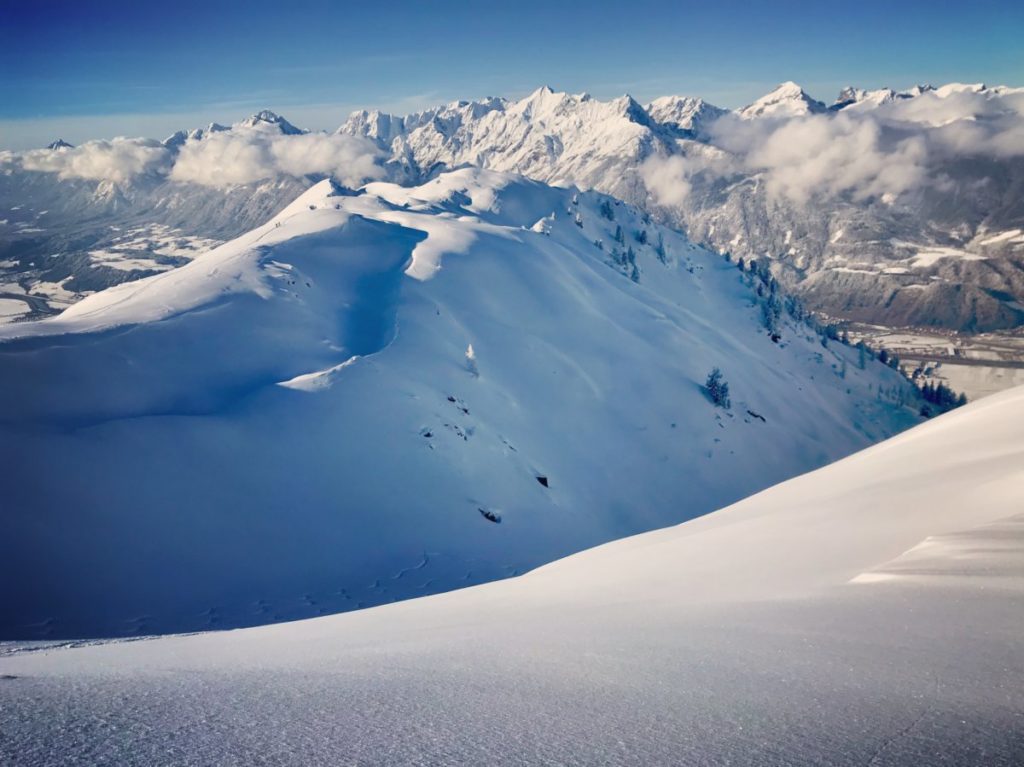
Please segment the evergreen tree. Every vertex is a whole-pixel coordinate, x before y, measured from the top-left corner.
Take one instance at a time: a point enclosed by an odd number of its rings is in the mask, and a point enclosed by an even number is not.
[[[705,390],[708,396],[715,405],[724,409],[729,409],[731,406],[728,383],[724,380],[724,376],[719,368],[715,367],[710,372],[707,377],[705,384]]]

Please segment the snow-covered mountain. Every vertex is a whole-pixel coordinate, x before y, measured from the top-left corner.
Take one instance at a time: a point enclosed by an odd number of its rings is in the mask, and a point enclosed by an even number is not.
[[[378,182],[354,192],[322,180],[261,226],[172,270],[89,295],[54,318],[0,327],[0,460],[11,478],[0,523],[0,581],[7,583],[0,635],[10,638],[102,636],[257,624],[373,605],[513,575],[589,545],[691,518],[888,436],[918,421],[916,390],[894,371],[840,343],[825,343],[808,326],[780,312],[770,338],[762,319],[773,296],[758,297],[747,273],[614,199],[478,169],[462,169],[413,188]],[[715,366],[726,376],[732,408],[715,407],[703,385]]]
[[[305,133],[274,113],[262,112],[227,129],[217,126],[176,134],[157,146],[129,142],[0,155],[0,206],[11,209],[0,228],[0,267],[8,284],[18,282],[33,312],[57,294],[79,298],[88,291],[146,274],[144,269],[111,269],[88,254],[117,248],[124,231],[159,224],[178,236],[225,240],[249,230],[319,177],[341,173],[351,185],[376,177],[416,185],[445,170],[468,165],[521,174],[547,183],[599,190],[651,211],[660,221],[685,230],[693,241],[737,257],[771,259],[776,276],[817,310],[835,318],[893,326],[927,326],[973,332],[1015,328],[1024,320],[1024,234],[1024,145],[1020,143],[1024,89],[957,84],[902,90],[845,88],[830,108],[787,82],[745,108],[730,113],[692,97],[665,97],[644,107],[628,96],[608,101],[541,88],[517,102],[499,98],[456,102],[404,117],[373,111],[355,112],[334,136]],[[165,268],[183,261],[143,249],[131,263]]]
[[[646,110],[652,119],[658,123],[681,132],[687,131],[694,135],[703,135],[705,128],[719,118],[728,113],[728,111],[715,106],[699,98],[680,96],[669,96],[656,99],[646,106]]]
[[[20,305],[28,318],[54,313],[98,290],[182,265],[211,244],[230,239],[261,224],[309,187],[312,181],[331,175],[355,185],[384,175],[375,162],[373,145],[362,140],[306,132],[266,109],[228,127],[213,123],[204,128],[178,131],[161,142],[139,139],[118,139],[18,153],[0,153],[0,300]]]
[[[791,118],[824,113],[827,109],[825,105],[809,96],[797,83],[790,81],[781,84],[769,93],[736,112],[741,119],[772,118]]]
[[[0,707],[5,713],[0,758],[12,765],[66,762],[83,754],[98,763],[159,765],[189,763],[646,764],[1017,765],[1024,750],[1020,721],[1024,707],[1024,635],[1022,631],[1024,510],[1024,389],[1015,389],[951,413],[868,450],[689,523],[604,545],[515,579],[367,611],[241,631],[71,647],[13,647],[0,657]]]
[[[375,113],[356,113],[340,130],[373,139],[415,178],[466,164],[517,172],[552,183],[572,183],[606,192],[655,211],[665,221],[683,227],[696,242],[743,257],[771,258],[777,276],[819,310],[838,318],[894,325],[928,325],[972,331],[1015,327],[1023,321],[1024,275],[1020,263],[1024,211],[1018,191],[1024,182],[1024,148],[1017,138],[1024,116],[1024,91],[1000,87],[949,85],[936,89],[921,85],[907,91],[845,89],[830,109],[793,83],[786,83],[733,115],[693,99],[674,97],[656,100],[645,109],[627,96],[607,103],[542,88],[521,101],[460,102],[407,118]]]

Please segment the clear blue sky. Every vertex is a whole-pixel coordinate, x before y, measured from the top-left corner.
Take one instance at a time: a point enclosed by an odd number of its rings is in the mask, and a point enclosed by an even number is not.
[[[699,95],[728,108],[745,104],[782,80],[796,80],[818,98],[831,100],[842,85],[905,87],[917,82],[980,81],[1024,85],[1024,1],[800,2],[649,2],[644,0],[580,3],[564,0],[500,2],[276,2],[195,3],[188,0],[72,3],[0,0],[0,147],[16,148],[44,144],[59,134],[74,141],[118,133],[161,137],[176,128],[236,119],[266,106],[307,128],[333,128],[355,107],[382,107],[402,112],[457,98],[525,94],[541,84],[605,98],[627,92],[642,100],[669,93]]]

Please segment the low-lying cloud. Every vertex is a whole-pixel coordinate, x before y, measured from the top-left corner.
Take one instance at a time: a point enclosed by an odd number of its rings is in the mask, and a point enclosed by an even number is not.
[[[170,175],[171,180],[214,186],[246,184],[281,175],[299,177],[315,174],[329,174],[348,186],[356,186],[368,180],[382,178],[384,169],[378,164],[379,150],[372,142],[358,137],[334,134],[275,135],[266,133],[229,131],[211,134],[201,140],[190,140],[182,146]]]
[[[898,100],[876,108],[787,118],[743,120],[729,114],[706,127],[709,146],[691,147],[684,156],[653,157],[641,166],[641,174],[655,203],[675,208],[684,205],[693,192],[755,176],[771,197],[801,205],[817,198],[845,196],[857,202],[873,198],[891,199],[927,184],[944,184],[943,164],[962,158],[981,157],[1000,159],[1024,156],[1024,92],[965,91],[945,93],[926,93],[915,98]]]
[[[350,187],[383,177],[379,149],[369,140],[355,136],[317,133],[286,135],[263,130],[242,129],[207,134],[203,139],[189,139],[175,151],[154,140],[127,138],[86,142],[77,147],[54,150],[46,149],[0,153],[0,166],[14,166],[29,171],[56,173],[62,179],[83,179],[125,183],[146,175],[216,187],[242,185],[281,176],[331,175]]]
[[[48,150],[31,150],[12,157],[20,157],[21,167],[26,170],[57,173],[61,178],[76,178],[92,180],[106,180],[121,183],[141,175],[167,172],[170,166],[171,158],[170,152],[159,142],[146,139],[115,138],[111,140],[90,141],[72,149]]]

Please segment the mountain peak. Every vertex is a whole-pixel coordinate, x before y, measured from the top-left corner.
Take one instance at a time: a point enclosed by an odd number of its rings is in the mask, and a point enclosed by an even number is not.
[[[740,117],[746,119],[762,117],[788,117],[820,113],[826,111],[825,105],[809,96],[800,85],[792,81],[787,81],[782,83],[766,95],[738,111]]]
[[[69,149],[73,148],[73,145],[65,141],[61,137],[56,140],[48,144],[46,148],[52,150]]]
[[[268,109],[264,109],[242,121],[238,125],[244,127],[264,129],[271,126],[275,127],[282,133],[288,135],[297,135],[306,132],[294,126],[283,117]]]
[[[728,112],[697,97],[672,95],[658,98],[647,105],[646,110],[652,119],[662,124],[678,130],[691,131],[699,131],[702,126],[710,123]]]

